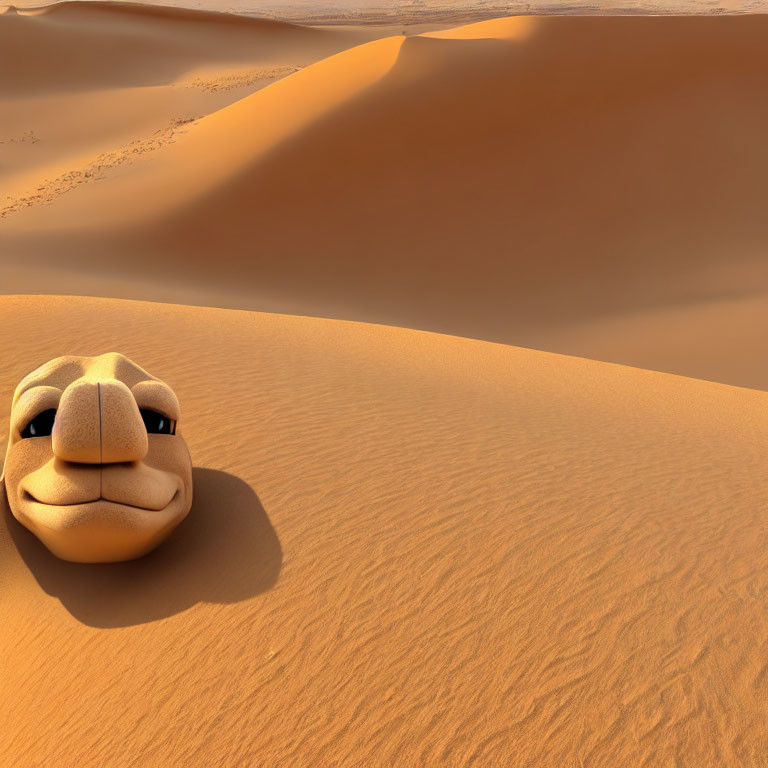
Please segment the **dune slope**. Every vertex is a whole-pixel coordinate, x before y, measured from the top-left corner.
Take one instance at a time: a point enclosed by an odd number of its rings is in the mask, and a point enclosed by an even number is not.
[[[186,301],[203,286],[213,304],[368,320],[589,355],[659,368],[675,357],[674,371],[768,387],[768,369],[731,368],[725,344],[714,344],[713,328],[735,329],[724,306],[744,300],[754,305],[768,296],[768,274],[762,254],[768,235],[764,206],[768,173],[768,104],[762,96],[768,71],[768,15],[734,17],[565,17],[501,19],[437,34],[377,41],[319,62],[197,122],[165,148],[43,205],[18,205],[2,223],[4,254],[38,266],[38,283],[15,281],[26,290],[61,280],[55,270],[64,257],[95,276],[78,281],[76,292],[97,292],[89,278],[121,296],[123,278],[163,285],[161,299]],[[673,354],[652,352],[663,313],[713,318],[692,340],[672,335]],[[653,320],[626,344],[615,344],[621,326],[646,316]],[[754,326],[741,340],[748,360],[758,359],[763,339]],[[574,342],[572,330],[606,328],[604,336],[587,331]]]
[[[94,182],[147,154],[174,143],[196,119],[219,110],[273,82],[335,52],[389,34],[388,30],[351,28],[312,28],[249,17],[127,3],[74,1],[0,15],[0,195],[0,219],[26,204],[42,205],[80,185]]]
[[[10,765],[119,766],[217,765],[428,766],[759,766],[766,753],[768,541],[764,518],[768,421],[765,393],[458,338],[340,321],[91,299],[2,296],[0,318],[5,348],[0,361],[0,391],[9,399],[18,377],[53,355],[120,350],[168,381],[181,396],[184,431],[195,461],[196,504],[175,537],[148,559],[122,566],[84,567],[55,561],[5,513],[0,552],[0,719],[5,763]]]
[[[96,88],[163,84],[184,73],[187,69],[207,63],[221,64],[271,59],[278,55],[293,60],[298,49],[321,47],[326,55],[332,52],[334,33],[283,22],[202,11],[120,2],[86,2],[75,0],[0,16],[0,94],[31,94],[63,89],[69,92]]]

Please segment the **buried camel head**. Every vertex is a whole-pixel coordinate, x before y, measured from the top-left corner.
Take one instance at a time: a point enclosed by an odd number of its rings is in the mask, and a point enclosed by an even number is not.
[[[192,467],[188,449],[178,429],[179,407],[174,391],[122,355],[112,353],[94,357],[58,357],[30,373],[19,383],[13,398],[9,439],[3,474],[9,506],[14,517],[40,539],[58,558],[77,562],[112,562],[137,558],[158,546],[187,515],[192,503]]]

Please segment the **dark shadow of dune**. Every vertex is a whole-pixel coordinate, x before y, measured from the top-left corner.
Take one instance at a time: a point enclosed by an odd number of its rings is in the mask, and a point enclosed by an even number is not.
[[[172,616],[200,602],[233,603],[250,598],[269,589],[276,583],[282,565],[282,551],[278,538],[260,501],[251,487],[237,477],[218,470],[195,468],[194,473],[194,502],[189,515],[167,542],[143,558],[125,563],[107,564],[74,564],[57,559],[28,531],[15,520],[5,506],[12,538],[26,564],[44,590],[59,600],[76,619],[90,626],[102,628],[136,625]]]

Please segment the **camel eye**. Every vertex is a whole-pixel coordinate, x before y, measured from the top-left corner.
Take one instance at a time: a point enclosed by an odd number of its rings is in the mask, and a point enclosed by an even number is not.
[[[175,422],[162,414],[148,409],[140,409],[140,413],[144,422],[148,434],[175,434]]]
[[[49,409],[42,412],[35,417],[26,425],[20,436],[25,439],[34,437],[51,436],[57,411],[54,409]]]

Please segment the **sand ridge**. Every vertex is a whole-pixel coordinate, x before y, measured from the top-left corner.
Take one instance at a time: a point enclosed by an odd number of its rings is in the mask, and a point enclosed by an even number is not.
[[[203,117],[177,140],[110,170],[96,183],[79,184],[47,205],[21,205],[36,189],[14,201],[0,233],[5,254],[38,265],[38,278],[25,288],[56,281],[56,259],[65,257],[87,276],[75,292],[90,292],[89,280],[120,296],[126,278],[163,286],[160,299],[186,302],[202,289],[212,304],[374,321],[592,356],[752,386],[768,387],[768,371],[760,365],[764,323],[751,324],[740,338],[744,363],[732,368],[729,341],[745,327],[727,308],[740,301],[759,307],[768,295],[768,274],[760,253],[767,234],[762,207],[768,158],[763,137],[768,117],[761,89],[768,67],[764,41],[768,16],[728,17],[555,17],[492,20],[453,31],[389,37],[336,53]],[[651,352],[664,316],[709,318],[696,337],[666,334],[676,354]],[[627,322],[634,327],[630,343],[615,343]],[[168,279],[183,264],[184,281]]]
[[[78,2],[74,1],[48,6],[33,14],[17,14],[0,16],[0,33],[3,43],[0,61],[3,65],[3,76],[0,80],[0,94],[44,92],[54,89],[78,90],[89,88],[159,84],[184,73],[186,69],[207,61],[225,64],[246,60],[263,61],[274,55],[290,55],[290,47],[319,45],[330,53],[335,33],[277,21],[127,3]],[[15,65],[20,61],[27,62],[23,70]]]
[[[0,82],[0,107],[5,115],[0,128],[0,216],[5,217],[31,205],[47,203],[85,181],[100,179],[99,167],[121,165],[165,143],[163,135],[177,125],[218,110],[280,78],[342,49],[391,33],[390,29],[312,28],[270,20],[136,4],[67,2],[0,17],[0,63],[4,64]]]
[[[8,217],[16,212],[32,205],[47,204],[79,185],[105,178],[108,171],[126,163],[131,163],[138,157],[148,152],[152,152],[172,142],[190,123],[194,123],[195,117],[175,118],[166,127],[156,130],[149,137],[135,139],[119,149],[100,154],[79,168],[69,170],[51,179],[47,179],[35,189],[34,193],[16,197],[10,196],[6,199],[0,213],[0,218]]]

